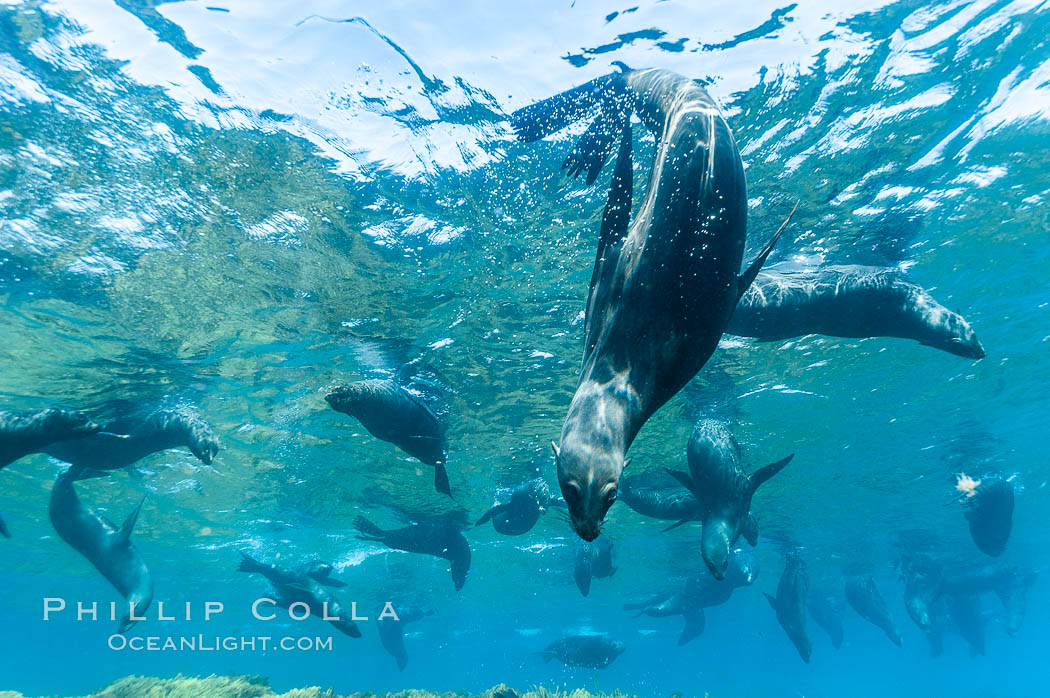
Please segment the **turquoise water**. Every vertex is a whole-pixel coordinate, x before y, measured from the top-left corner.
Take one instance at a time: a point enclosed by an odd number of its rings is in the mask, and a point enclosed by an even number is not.
[[[4,633],[0,634],[0,686],[33,694],[86,692],[124,674],[264,673],[276,687],[332,685],[338,690],[478,690],[496,683],[715,696],[1042,696],[1050,603],[1045,578],[1032,587],[1024,626],[1008,637],[995,597],[986,597],[987,652],[976,658],[954,633],[936,660],[905,612],[896,562],[900,537],[921,538],[959,566],[983,566],[952,496],[955,472],[999,470],[1018,477],[1014,531],[1003,561],[1039,569],[1049,540],[1046,456],[1050,231],[1050,2],[996,2],[717,3],[706,9],[673,2],[621,6],[560,2],[515,8],[496,3],[388,4],[60,1],[0,4],[0,409],[32,410],[60,403],[106,418],[120,403],[178,399],[194,403],[219,434],[223,450],[209,467],[181,448],[148,457],[139,477],[121,473],[77,485],[83,499],[118,522],[146,494],[134,539],[167,606],[220,599],[228,610],[213,622],[142,622],[131,634],[333,634],[321,621],[258,623],[247,612],[268,589],[262,579],[235,572],[240,549],[289,564],[315,556],[330,560],[362,608],[412,592],[437,612],[410,627],[408,668],[399,673],[368,623],[356,641],[336,633],[331,653],[129,653],[107,649],[113,622],[41,621],[42,597],[116,601],[114,589],[55,535],[47,518],[48,491],[62,464],[38,454],[3,469],[0,509],[14,537],[1,543]],[[790,466],[755,495],[761,574],[708,615],[705,633],[684,648],[675,647],[681,619],[635,618],[620,607],[702,570],[696,527],[661,533],[664,524],[615,504],[605,527],[619,570],[582,597],[571,579],[576,537],[562,516],[548,512],[525,537],[503,537],[489,526],[467,529],[474,561],[464,590],[454,591],[444,562],[358,541],[351,522],[361,513],[387,527],[438,517],[468,526],[491,505],[494,490],[542,474],[556,483],[549,441],[558,436],[578,373],[586,294],[608,174],[589,188],[560,174],[571,135],[519,145],[506,122],[511,111],[604,74],[613,60],[700,77],[728,115],[747,168],[750,258],[796,202],[800,204],[773,261],[898,267],[972,324],[989,355],[976,363],[901,339],[806,337],[772,344],[727,337],[698,377],[650,420],[631,449],[633,473],[685,465],[685,445],[696,417],[711,410],[734,419],[749,466],[796,454]],[[376,376],[420,356],[450,385],[449,469],[455,500],[432,491],[431,471],[328,407],[323,396],[334,384]],[[786,547],[803,546],[813,586],[839,590],[847,570],[872,571],[904,638],[900,649],[848,608],[841,650],[812,621],[813,661],[802,664],[761,594],[775,592]],[[606,631],[628,647],[601,672],[545,664],[533,654],[564,633]],[[637,159],[644,177],[652,140],[640,137]]]

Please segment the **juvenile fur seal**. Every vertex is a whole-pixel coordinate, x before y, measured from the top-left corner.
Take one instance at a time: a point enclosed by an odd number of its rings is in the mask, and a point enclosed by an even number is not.
[[[847,580],[845,587],[846,598],[850,605],[861,617],[882,630],[891,641],[899,647],[903,645],[901,636],[881,594],[875,584],[871,575],[854,575]]]
[[[142,413],[138,412],[126,415],[105,424],[99,433],[83,438],[55,443],[44,449],[48,455],[81,468],[99,471],[123,469],[149,455],[172,448],[187,447],[202,463],[211,464],[219,449],[219,441],[212,428],[196,411],[185,406],[172,409],[158,409]]]
[[[153,581],[149,571],[130,539],[131,534],[143,503],[144,497],[119,527],[81,503],[72,484],[81,477],[81,470],[74,465],[59,476],[52,489],[49,506],[50,520],[59,537],[88,560],[117,590],[130,604],[122,611],[118,632],[123,634],[137,622],[131,619],[130,612],[141,619],[152,601],[154,590]]]
[[[408,664],[408,655],[404,644],[405,628],[406,623],[416,622],[429,615],[433,615],[435,612],[418,605],[397,603],[396,607],[397,619],[388,617],[381,617],[382,607],[378,608],[375,614],[375,621],[382,646],[394,658],[399,671],[403,671]]]
[[[1036,572],[1011,566],[991,566],[956,574],[943,574],[939,592],[944,595],[975,595],[988,592],[994,592],[1000,600],[1006,614],[1006,632],[1012,636],[1019,630],[1025,616],[1027,590],[1033,585],[1037,577]]]
[[[804,662],[809,663],[811,654],[811,643],[806,631],[806,602],[808,595],[808,576],[801,552],[796,550],[788,554],[784,570],[780,579],[775,597],[766,593],[765,596],[774,610],[778,621],[796,648]]]
[[[987,475],[976,481],[963,474],[959,474],[956,489],[964,493],[961,498],[965,509],[964,515],[968,523],[971,537],[980,551],[990,556],[997,557],[1004,553],[1012,530],[1012,518],[1014,510],[1014,488],[1010,478],[1006,478],[996,475]]]
[[[842,621],[842,609],[841,600],[822,593],[811,593],[807,600],[807,608],[811,617],[828,635],[833,647],[839,649],[844,638],[844,633]]]
[[[98,431],[100,427],[81,412],[62,409],[46,409],[33,413],[26,413],[0,410],[0,469],[29,454],[41,452],[48,445],[58,441],[88,436]],[[0,535],[10,538],[10,532],[0,516]]]
[[[621,478],[618,499],[638,513],[648,517],[677,522],[698,521],[702,519],[703,509],[699,501],[691,492],[680,487],[677,480],[671,479],[664,484],[656,479],[653,472]]]
[[[613,544],[603,537],[592,542],[584,541],[578,541],[576,548],[574,566],[574,579],[578,588],[583,596],[587,596],[589,592],[592,578],[603,578],[612,576],[617,568],[612,565],[612,554]]]
[[[353,619],[352,614],[348,614],[334,595],[324,587],[333,585],[330,578],[330,566],[327,574],[321,573],[316,566],[310,565],[297,570],[288,570],[256,560],[242,550],[238,571],[263,575],[276,592],[276,606],[287,609],[294,603],[305,603],[314,617],[323,618],[327,616],[337,618],[329,622],[347,636],[355,638],[361,637],[361,633]],[[318,581],[318,577],[330,583]]]
[[[435,487],[438,492],[452,496],[446,466],[448,446],[446,438],[447,424],[447,410],[437,394],[406,383],[403,373],[396,379],[369,379],[334,388],[325,398],[333,409],[356,418],[375,438],[392,443],[411,456],[435,468]]]
[[[538,653],[547,664],[551,659],[557,659],[566,666],[595,669],[604,668],[617,658],[625,649],[624,645],[606,635],[575,635],[562,638],[553,642],[544,650]]]
[[[665,70],[627,70],[598,79],[515,112],[511,119],[521,141],[534,141],[561,129],[598,107],[599,114],[565,161],[571,175],[586,170],[591,183],[619,139],[619,152],[603,217],[586,310],[584,352],[580,377],[556,449],[559,482],[576,532],[587,541],[596,538],[607,511],[614,501],[629,447],[646,420],[697,374],[716,348],[737,303],[772,250],[779,231],[744,274],[739,274],[746,241],[747,192],[742,162],[729,127],[714,102],[698,82]],[[630,115],[635,112],[657,140],[648,189],[635,217],[630,221],[633,190]]]
[[[964,358],[980,359],[985,357],[985,352],[973,329],[963,317],[939,304],[926,290],[907,279],[903,273],[893,269],[852,265],[842,265],[810,270],[782,270],[774,266],[759,273],[733,313],[726,333],[769,341],[781,340],[812,334],[851,338],[892,337],[911,339]]]
[[[553,495],[545,480],[540,476],[512,488],[497,491],[497,502],[474,525],[479,526],[490,521],[498,532],[510,536],[522,535],[532,529],[541,515],[553,504],[558,504],[562,501]]]
[[[902,557],[900,566],[902,579],[904,583],[904,597],[906,610],[909,616],[919,629],[928,634],[933,630],[933,620],[932,609],[942,590],[942,566],[928,554],[920,552],[907,552]]]
[[[353,525],[361,534],[357,538],[368,541],[380,542],[391,548],[407,552],[430,555],[448,560],[451,565],[452,580],[457,591],[462,589],[471,564],[471,551],[468,541],[456,526],[445,523],[431,523],[413,524],[399,529],[383,530],[362,516],[357,516]]]
[[[758,487],[777,473],[791,461],[794,454],[757,470],[749,476],[742,468],[739,445],[724,422],[712,419],[701,419],[695,427],[687,447],[687,454],[690,473],[667,471],[700,501],[703,513],[701,518],[702,532],[701,550],[703,558],[716,579],[724,578],[729,559],[729,553],[742,533],[751,546],[757,544],[757,528],[750,514],[751,500]]]

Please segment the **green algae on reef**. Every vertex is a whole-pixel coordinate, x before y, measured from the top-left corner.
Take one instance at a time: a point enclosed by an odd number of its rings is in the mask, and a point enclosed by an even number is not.
[[[502,684],[493,687],[479,694],[460,692],[435,693],[430,691],[414,689],[382,694],[363,692],[348,694],[336,694],[333,690],[314,687],[295,689],[277,694],[263,677],[231,676],[186,677],[179,675],[172,679],[138,676],[121,678],[92,694],[78,698],[637,698],[636,694],[614,693],[592,693],[581,688],[568,692],[535,687],[525,692],[519,692]],[[0,698],[29,698],[18,692],[0,690]]]

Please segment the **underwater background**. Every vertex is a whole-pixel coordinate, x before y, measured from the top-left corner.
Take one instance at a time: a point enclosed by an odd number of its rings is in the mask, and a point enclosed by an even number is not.
[[[118,523],[146,495],[133,537],[167,606],[222,600],[227,610],[215,621],[141,622],[130,634],[334,636],[332,652],[117,652],[106,647],[115,623],[41,619],[42,597],[110,601],[120,598],[89,564],[55,535],[47,518],[48,492],[63,463],[39,454],[0,472],[0,510],[14,537],[0,541],[0,688],[37,694],[86,694],[121,676],[264,674],[276,690],[319,684],[342,692],[411,689],[479,691],[500,683],[662,695],[761,696],[1045,696],[1050,590],[1044,573],[1030,590],[1024,625],[1010,637],[996,599],[986,599],[987,647],[981,657],[953,633],[936,659],[905,611],[898,565],[903,545],[919,545],[965,569],[995,562],[976,549],[953,497],[956,473],[1017,475],[1013,534],[1001,562],[1040,571],[1048,544],[1047,377],[1050,373],[1050,2],[687,2],[389,3],[104,0],[0,2],[0,409],[34,410],[60,404],[106,418],[122,405],[175,400],[193,403],[220,436],[222,450],[210,466],[181,449],[149,456],[136,475],[120,473],[78,484],[83,499]],[[706,631],[686,647],[675,646],[681,619],[638,617],[621,607],[704,571],[695,523],[673,531],[617,502],[604,525],[618,571],[582,596],[572,580],[577,535],[556,511],[518,538],[472,523],[492,505],[494,491],[542,475],[557,489],[550,439],[557,439],[578,375],[586,294],[609,173],[590,188],[561,173],[572,134],[520,145],[506,122],[509,112],[611,71],[611,62],[668,69],[702,80],[728,116],[747,169],[750,259],[798,201],[772,262],[897,267],[972,324],[988,356],[975,362],[903,339],[810,337],[765,343],[728,336],[698,376],[647,423],[632,448],[628,475],[684,466],[686,441],[702,413],[733,419],[749,468],[795,453],[793,462],[755,496],[760,575],[707,615]],[[252,620],[249,604],[270,591],[262,579],[236,572],[240,550],[269,561],[329,560],[364,613],[390,598],[414,597],[436,612],[408,627],[408,666],[400,673],[368,622],[354,640],[318,621]],[[335,384],[388,375],[415,358],[435,368],[450,387],[449,471],[454,499],[433,491],[431,470],[328,407],[323,396]],[[775,593],[786,550],[803,547],[812,587],[841,592],[845,574],[871,572],[904,638],[901,649],[847,607],[840,649],[811,621],[812,661],[803,664],[761,593]],[[385,527],[439,519],[463,525],[474,553],[468,581],[457,593],[443,561],[358,540],[352,521],[361,513]],[[627,650],[600,672],[547,663],[535,654],[564,633],[607,632]],[[639,137],[637,180],[647,177],[652,138]]]

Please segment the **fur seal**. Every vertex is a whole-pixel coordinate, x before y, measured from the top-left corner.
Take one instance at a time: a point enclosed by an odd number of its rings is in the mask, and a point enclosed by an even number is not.
[[[657,480],[652,472],[621,478],[618,499],[638,513],[648,517],[677,522],[700,521],[704,510],[695,496],[690,491],[682,489],[676,480],[669,480],[666,485]]]
[[[574,635],[564,637],[549,644],[545,650],[537,653],[544,658],[544,663],[549,663],[551,659],[557,659],[566,666],[595,669],[604,668],[617,658],[626,649],[624,645],[606,635]]]
[[[375,622],[382,646],[394,658],[399,671],[403,671],[408,664],[408,657],[404,642],[405,628],[406,623],[416,622],[429,615],[433,615],[435,612],[418,605],[397,603],[396,608],[398,618],[380,618],[382,607],[376,610],[375,617]]]
[[[98,432],[101,427],[81,412],[71,410],[52,408],[32,413],[28,413],[0,410],[0,469],[29,454],[42,452],[45,447],[57,441],[84,437]],[[2,517],[0,517],[0,535],[10,538],[10,533]]]
[[[535,141],[570,125],[598,107],[599,114],[564,162],[571,176],[585,171],[591,183],[619,140],[619,151],[603,216],[585,316],[585,340],[581,372],[556,449],[559,483],[575,530],[585,540],[595,540],[609,507],[614,503],[629,447],[645,422],[700,371],[716,348],[734,308],[771,252],[779,231],[742,275],[740,271],[746,240],[747,193],[743,166],[731,130],[716,105],[698,82],[668,71],[653,69],[610,74],[515,112],[511,119],[520,141]],[[646,194],[634,218],[630,220],[633,191],[631,117],[632,112],[656,137],[655,156]]]
[[[807,607],[810,616],[828,635],[833,647],[839,649],[844,638],[842,619],[842,603],[840,599],[821,593],[815,593],[811,592],[807,599]]]
[[[315,563],[311,563],[297,570],[288,570],[256,560],[242,550],[237,571],[263,575],[276,591],[276,606],[287,609],[294,603],[306,603],[311,615],[324,619],[325,615],[337,618],[329,622],[347,636],[354,638],[361,638],[361,633],[353,619],[352,615],[347,613],[335,596],[324,587],[329,586],[337,586],[344,583],[330,579],[331,567],[323,564],[319,567]]]
[[[852,265],[843,265],[807,270],[782,270],[774,266],[761,271],[736,308],[726,331],[730,334],[756,338],[762,341],[775,341],[813,334],[852,338],[891,337],[910,339],[964,358],[983,359],[985,352],[973,329],[963,317],[939,304],[926,290],[907,279],[903,273],[893,269]]]
[[[1025,616],[1027,590],[1033,585],[1037,577],[1036,572],[1011,566],[992,566],[974,570],[969,570],[960,574],[943,574],[939,593],[945,595],[975,595],[992,591],[1000,600],[1006,615],[1006,632],[1012,636],[1019,630]]]
[[[808,664],[811,656],[811,643],[806,632],[806,603],[808,595],[808,577],[805,564],[800,551],[796,550],[788,554],[784,570],[780,579],[775,597],[766,592],[765,596],[775,612],[778,621],[796,648],[803,661]]]
[[[396,379],[369,379],[337,387],[327,394],[325,399],[334,410],[355,417],[375,438],[392,443],[409,455],[435,468],[435,487],[438,492],[452,496],[446,466],[448,447],[446,438],[447,424],[447,408],[435,391],[422,389],[421,385],[409,382],[403,368]]]
[[[549,506],[562,503],[560,499],[555,497],[544,479],[538,476],[513,488],[497,491],[496,504],[476,521],[475,526],[479,526],[490,521],[498,532],[504,535],[513,536],[521,535],[530,531]]]
[[[704,609],[726,603],[735,589],[752,584],[758,573],[757,560],[752,552],[738,547],[732,551],[729,568],[725,579],[720,581],[712,579],[709,575],[688,578],[683,589],[669,595],[663,594],[641,603],[629,603],[622,606],[626,610],[637,610],[638,614],[654,617],[683,616],[684,625],[678,640],[678,646],[683,646],[701,634],[706,624]]]
[[[702,532],[701,551],[706,564],[717,579],[723,579],[727,568],[730,551],[741,534],[752,545],[757,544],[757,528],[750,514],[751,500],[757,488],[785,467],[793,459],[793,454],[772,464],[760,468],[749,476],[742,468],[739,445],[724,422],[712,419],[701,419],[696,425],[686,448],[690,473],[667,471],[700,501],[703,513],[701,518]]]
[[[154,591],[153,581],[149,571],[130,539],[131,534],[145,498],[144,497],[119,527],[81,503],[72,484],[82,477],[83,472],[75,465],[59,475],[52,489],[49,506],[50,520],[59,537],[88,560],[117,590],[129,603],[123,614],[117,631],[122,634],[136,624],[128,612],[133,611],[135,617],[142,618],[152,600]]]
[[[100,432],[88,437],[51,444],[44,450],[48,455],[81,468],[99,471],[125,469],[148,455],[173,448],[186,447],[203,463],[211,464],[219,449],[219,441],[212,428],[196,411],[187,407],[169,409],[158,409],[146,412],[135,412],[106,423]]]
[[[407,552],[430,555],[448,560],[451,564],[451,574],[456,590],[461,590],[465,583],[471,560],[471,551],[468,541],[456,526],[446,523],[431,523],[413,524],[399,529],[383,530],[364,517],[359,515],[354,522],[354,527],[362,534],[357,537],[362,540],[382,543],[391,548]]]
[[[578,588],[583,596],[587,596],[589,592],[592,578],[604,578],[612,576],[618,569],[612,565],[612,554],[613,544],[603,537],[592,542],[584,541],[578,541],[575,554],[574,571],[574,579]]]
[[[932,607],[942,591],[942,567],[932,556],[921,552],[908,552],[902,555],[900,569],[904,587],[904,600],[908,615],[920,630],[928,634],[933,631],[933,622]]]
[[[899,647],[903,645],[900,633],[890,615],[884,599],[878,590],[871,575],[855,575],[848,579],[845,586],[845,594],[850,606],[863,618],[883,631],[890,640]]]
[[[964,494],[960,497],[965,508],[964,515],[968,523],[971,537],[980,551],[992,557],[998,557],[1004,552],[1012,530],[1012,520],[1015,496],[1012,478],[1006,478],[996,475],[987,475],[976,481],[963,474],[958,474],[956,489]]]

